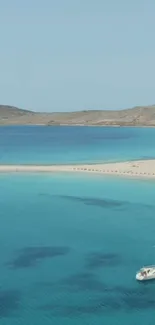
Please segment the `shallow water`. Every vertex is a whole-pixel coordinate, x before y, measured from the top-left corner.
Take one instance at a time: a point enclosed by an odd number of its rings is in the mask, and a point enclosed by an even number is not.
[[[79,174],[25,175],[20,174],[16,175],[0,175],[0,215],[1,219],[0,236],[1,274],[0,309],[0,324],[10,325],[17,324],[28,325],[52,324],[65,325],[72,324],[79,325],[83,324],[96,325],[104,324],[109,325],[119,324],[136,325],[146,321],[148,325],[154,324],[155,289],[155,283],[136,283],[135,278],[135,272],[144,264],[155,263],[155,203],[154,199],[155,187],[155,181],[138,180]]]
[[[0,307],[0,324],[7,325],[17,324],[28,325],[52,324],[65,325],[71,324],[108,325],[120,324],[135,325],[147,321],[148,325],[154,324],[155,283],[138,284],[135,280],[135,272],[144,264],[155,263],[155,204],[154,200],[155,182],[151,181],[107,177],[99,175],[69,174],[40,174],[30,175],[0,174],[0,215],[1,219],[0,236],[1,276]],[[155,129],[139,128],[54,127],[53,127],[0,127],[0,163],[73,163],[109,161],[135,159],[145,159],[155,157]]]

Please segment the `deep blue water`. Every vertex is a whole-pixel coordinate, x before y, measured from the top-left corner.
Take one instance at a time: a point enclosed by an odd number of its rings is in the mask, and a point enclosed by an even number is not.
[[[145,283],[138,283],[135,279],[135,274],[138,269],[145,264],[155,264],[155,181],[107,177],[99,175],[69,174],[0,174],[0,261],[1,269],[0,308],[0,325],[28,324],[39,325],[46,325],[50,324],[59,325],[99,325],[103,324],[110,325],[137,325],[145,322],[149,325],[154,325],[155,289],[155,282]],[[41,128],[9,127],[0,129],[0,145],[1,163],[56,162],[62,163],[72,161],[77,162],[82,160],[81,149],[86,160],[91,162],[96,161],[94,151],[98,152],[97,160],[116,160],[127,159],[154,157],[154,129],[98,128]],[[82,144],[82,136],[81,132],[86,133]],[[55,132],[53,142],[50,133]],[[126,137],[129,131],[131,137]],[[55,149],[58,142],[58,151]]]
[[[118,128],[86,127],[43,127],[45,126],[15,127],[8,127],[0,127],[0,163],[46,163],[64,163],[93,162],[110,161],[134,159],[145,159],[155,157],[155,128]]]

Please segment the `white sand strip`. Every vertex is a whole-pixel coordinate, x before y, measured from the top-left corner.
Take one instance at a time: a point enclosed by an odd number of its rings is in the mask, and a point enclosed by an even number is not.
[[[136,177],[140,177],[155,178],[155,160],[140,160],[142,161],[138,161],[130,162],[132,161],[116,163],[94,164],[72,165],[0,165],[0,172],[4,172],[8,173],[13,172],[48,172],[46,173],[53,172],[78,172],[99,173],[109,175],[118,175]]]

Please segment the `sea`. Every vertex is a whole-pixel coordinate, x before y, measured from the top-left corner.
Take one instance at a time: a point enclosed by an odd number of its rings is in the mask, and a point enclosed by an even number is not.
[[[154,180],[135,179],[116,176],[111,176],[77,173],[40,173],[30,174],[2,173],[0,177],[0,325],[104,325],[136,325],[141,324],[154,325],[155,319],[155,281],[139,283],[135,279],[136,272],[144,265],[155,264],[155,184]],[[38,126],[9,126],[0,128],[0,164],[61,164],[98,163],[112,161],[120,161],[155,158],[155,129],[151,128],[111,127],[80,127],[54,126],[50,127]]]

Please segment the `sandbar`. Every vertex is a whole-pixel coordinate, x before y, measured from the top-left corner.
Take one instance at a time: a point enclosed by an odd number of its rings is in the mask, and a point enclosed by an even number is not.
[[[36,173],[40,172],[40,173],[44,172],[48,173],[55,172],[71,172],[98,173],[107,175],[128,176],[142,178],[151,178],[151,179],[155,178],[155,159],[150,160],[146,160],[132,161],[108,163],[96,164],[62,165],[6,165],[0,165],[0,173],[9,173],[20,172]]]

